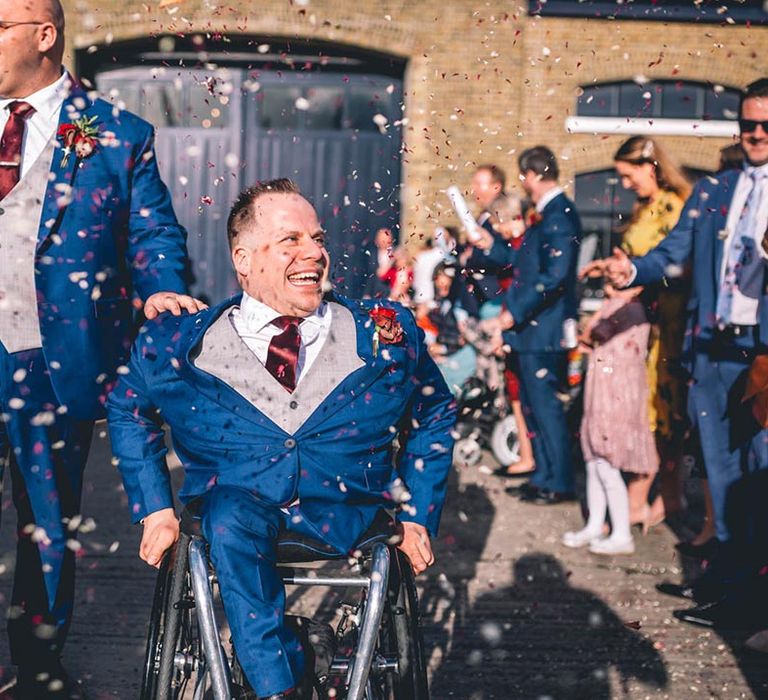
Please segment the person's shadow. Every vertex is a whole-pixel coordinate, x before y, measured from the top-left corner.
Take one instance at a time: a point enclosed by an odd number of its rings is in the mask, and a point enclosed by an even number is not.
[[[477,564],[482,557],[495,515],[495,509],[484,488],[476,483],[461,484],[455,467],[449,477],[446,505],[440,527],[440,535],[434,543],[436,566],[430,570],[424,579],[417,579],[421,589],[419,606],[427,659],[438,664],[446,680],[462,674],[463,670],[458,667],[446,666],[444,662],[456,644],[463,645],[462,636],[470,614],[468,587],[477,577]],[[433,692],[432,698],[441,697]]]
[[[667,670],[652,642],[620,620],[606,604],[590,592],[569,586],[567,573],[555,557],[544,553],[532,553],[522,557],[513,564],[514,582],[512,586],[480,596],[465,619],[463,643],[455,644],[433,676],[432,695],[435,700],[451,697],[493,699],[521,698],[584,699],[595,700],[611,697],[610,673],[617,675],[624,694],[629,693],[629,683],[634,680],[656,688],[664,688],[667,683]]]

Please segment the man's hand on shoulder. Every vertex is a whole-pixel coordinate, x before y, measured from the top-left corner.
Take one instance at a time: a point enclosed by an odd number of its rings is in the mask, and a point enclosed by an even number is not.
[[[415,574],[420,574],[435,562],[435,558],[432,551],[430,539],[427,529],[422,525],[413,522],[405,521],[400,523],[403,529],[403,537],[402,541],[397,547],[408,556]]]
[[[181,315],[183,309],[192,315],[209,307],[201,301],[190,296],[171,292],[159,292],[150,296],[146,301],[144,307],[144,315],[149,321],[155,318],[162,312],[169,311],[176,316]]]
[[[173,508],[166,508],[154,512],[144,518],[143,523],[144,529],[139,552],[140,558],[155,568],[159,568],[163,555],[179,538],[179,522]]]

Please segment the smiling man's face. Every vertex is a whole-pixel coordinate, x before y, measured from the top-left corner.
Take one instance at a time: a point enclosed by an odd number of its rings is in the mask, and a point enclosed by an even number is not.
[[[254,214],[252,224],[238,236],[232,251],[233,260],[243,288],[249,295],[284,315],[306,317],[313,313],[321,303],[329,271],[329,257],[325,245],[325,234],[321,228],[314,208],[303,196],[292,193],[272,193],[260,196],[252,205]]]

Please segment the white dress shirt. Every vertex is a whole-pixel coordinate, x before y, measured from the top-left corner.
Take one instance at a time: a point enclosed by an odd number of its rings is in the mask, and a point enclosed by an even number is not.
[[[72,80],[70,75],[65,71],[57,81],[24,98],[0,98],[0,135],[3,131],[10,116],[9,106],[12,102],[21,101],[29,103],[36,111],[27,119],[24,137],[22,144],[22,154],[20,175],[22,179],[43,151],[51,138],[57,130],[63,102],[69,93]]]
[[[536,212],[541,213],[548,204],[555,198],[560,195],[564,193],[563,189],[559,187],[554,187],[554,188],[546,192],[536,204]]]
[[[281,333],[282,329],[271,322],[282,314],[244,292],[240,306],[231,310],[231,317],[235,330],[261,363],[266,365],[270,343],[273,337]],[[303,320],[298,327],[301,340],[296,376],[297,385],[319,355],[330,330],[332,312],[329,305],[323,302],[315,312]]]
[[[768,164],[757,167],[747,165],[740,175],[736,185],[726,221],[726,230],[720,274],[720,288],[722,289],[728,258],[728,254],[743,210],[752,187],[750,173],[754,171],[763,177],[758,178],[755,186],[762,190],[758,195],[758,205],[755,218],[756,225],[750,233],[754,239],[756,249],[764,260],[766,255],[762,247],[762,238],[768,227]],[[737,325],[757,325],[757,314],[759,299],[741,293],[737,286],[733,290],[733,297],[730,310],[730,323]]]

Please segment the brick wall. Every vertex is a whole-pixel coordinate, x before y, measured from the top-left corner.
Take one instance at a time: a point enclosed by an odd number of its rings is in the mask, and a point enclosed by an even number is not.
[[[535,143],[547,143],[560,157],[565,184],[577,173],[611,166],[611,157],[622,138],[567,134],[563,120],[574,112],[578,85],[636,77],[692,79],[741,86],[765,73],[765,61],[757,55],[768,39],[767,28],[546,18],[532,18],[514,2],[474,2],[470,0],[247,0],[185,0],[160,8],[160,0],[65,0],[69,51],[142,36],[175,33],[217,32],[310,38],[360,46],[409,58],[405,79],[405,148],[403,170],[403,231],[409,238],[430,231],[437,222],[454,222],[442,189],[455,182],[466,189],[476,163],[492,161],[507,169],[514,184],[516,153]],[[728,141],[710,138],[675,137],[661,139],[684,164],[700,168],[715,167],[718,149]]]

